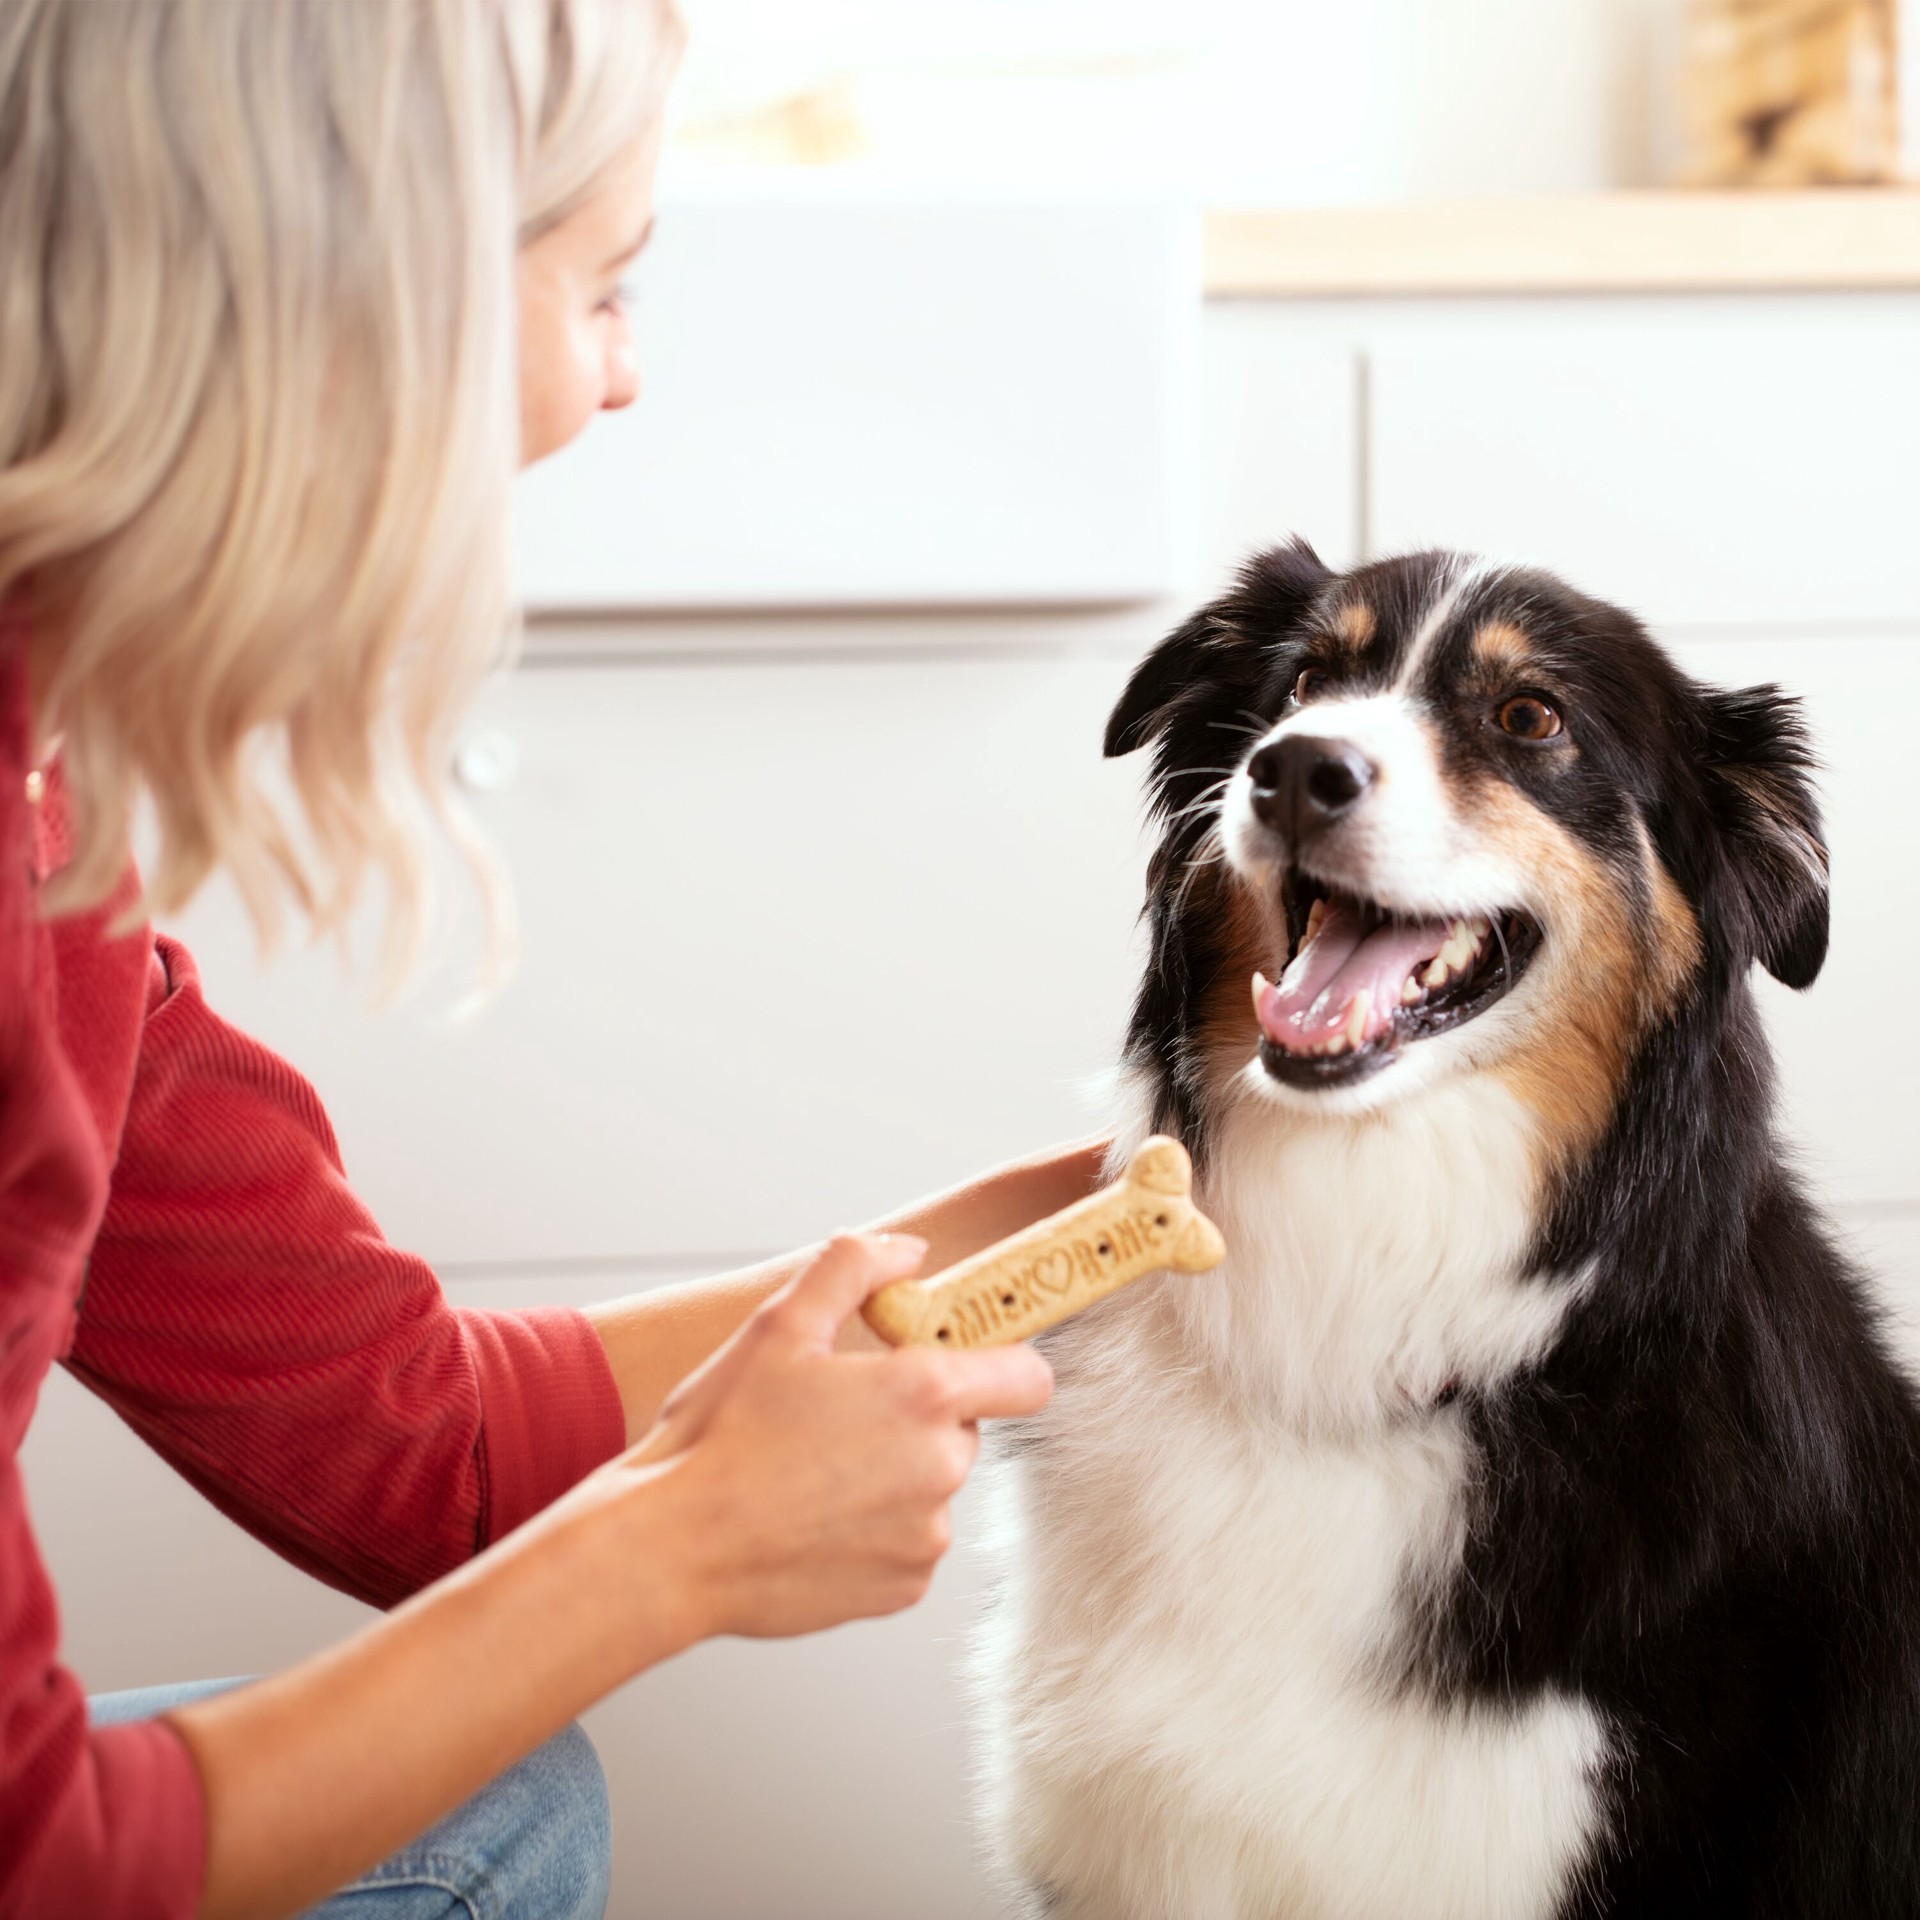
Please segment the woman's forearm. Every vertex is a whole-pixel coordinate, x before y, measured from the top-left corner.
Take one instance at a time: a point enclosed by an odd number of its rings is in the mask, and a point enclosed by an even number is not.
[[[920,1599],[951,1534],[946,1508],[973,1462],[981,1419],[1030,1415],[1046,1402],[1051,1375],[1033,1351],[838,1353],[836,1334],[874,1289],[911,1273],[922,1251],[917,1242],[840,1235],[673,1395],[647,1442],[605,1463],[507,1539],[346,1642],[272,1679],[190,1704],[168,1716],[194,1754],[209,1814],[205,1920],[278,1920],[322,1898],[423,1830],[632,1675],[713,1633],[789,1636],[908,1606]]]
[[[624,1405],[630,1443],[650,1428],[670,1390],[724,1342],[763,1299],[787,1282],[818,1249],[808,1249],[747,1269],[609,1302],[588,1310],[606,1351]],[[932,1274],[1086,1195],[1099,1183],[1108,1142],[1103,1136],[1050,1150],[997,1169],[872,1225],[872,1230],[915,1234],[930,1243],[923,1271]],[[847,1323],[843,1345],[876,1344],[857,1317]]]
[[[675,1547],[686,1537],[686,1517],[675,1515],[672,1471],[654,1470],[651,1484],[627,1494],[614,1514],[598,1486],[569,1497],[458,1572],[343,1643],[272,1678],[183,1708],[168,1716],[195,1756],[207,1800],[209,1853],[202,1913],[206,1920],[264,1920],[295,1913],[332,1892],[429,1826],[632,1674],[685,1647],[707,1630]],[[634,1604],[635,1583],[652,1583],[655,1592]]]
[[[207,1920],[290,1914],[321,1898],[441,1817],[628,1677],[710,1632],[702,1583],[684,1547],[711,1532],[711,1512],[686,1513],[675,1471],[613,1464],[461,1570],[344,1642],[271,1679],[181,1708],[169,1717],[196,1757],[209,1805]],[[721,1278],[607,1304],[594,1312],[636,1441],[650,1429],[669,1393],[812,1257],[811,1251]],[[1097,1185],[1107,1143],[1098,1139],[1033,1157],[907,1209],[883,1227],[927,1239],[926,1271],[937,1270],[1069,1203]],[[854,1314],[842,1343],[872,1342]]]

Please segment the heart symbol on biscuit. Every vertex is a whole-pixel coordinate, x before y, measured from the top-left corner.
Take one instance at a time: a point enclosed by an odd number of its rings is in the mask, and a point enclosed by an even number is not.
[[[1037,1259],[1032,1266],[1030,1276],[1033,1285],[1045,1292],[1056,1295],[1065,1294],[1073,1280],[1073,1262],[1070,1252],[1064,1248],[1057,1248]]]

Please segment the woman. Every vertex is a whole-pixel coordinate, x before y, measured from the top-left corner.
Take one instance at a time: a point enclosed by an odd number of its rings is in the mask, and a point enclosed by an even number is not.
[[[947,1542],[947,1503],[973,1461],[977,1419],[1036,1409],[1051,1383],[1032,1351],[935,1355],[836,1350],[870,1289],[983,1244],[1084,1191],[1098,1152],[1078,1148],[987,1178],[901,1223],[744,1276],[573,1313],[452,1311],[425,1267],[384,1244],[345,1186],[328,1125],[304,1082],[207,1010],[189,956],[141,924],[224,865],[268,928],[282,899],[317,926],[337,925],[373,875],[387,881],[402,954],[418,890],[405,790],[437,806],[451,730],[505,630],[504,529],[514,460],[549,453],[637,389],[618,279],[646,236],[660,100],[678,32],[659,0],[14,0],[0,16],[0,1387],[0,1914],[291,1914],[363,1875],[341,1914],[593,1913],[605,1899],[604,1792],[571,1717],[650,1664],[714,1633],[793,1634],[913,1603]],[[14,1464],[40,1381],[59,1358],[229,1513],[299,1564],[393,1610],[353,1639],[266,1682],[103,1703],[96,1720],[57,1656],[57,1622]],[[150,803],[158,847],[143,891],[127,865],[132,813]]]

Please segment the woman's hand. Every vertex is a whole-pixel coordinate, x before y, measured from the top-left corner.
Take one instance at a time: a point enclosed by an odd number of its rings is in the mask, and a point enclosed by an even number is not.
[[[670,1393],[704,1364],[759,1306],[821,1257],[817,1247],[727,1275],[651,1289],[646,1294],[608,1301],[588,1310],[603,1343],[627,1417],[627,1440],[636,1445],[653,1434]],[[942,1270],[1086,1196],[1100,1186],[1109,1142],[1103,1137],[1059,1146],[979,1175],[965,1184],[901,1210],[873,1227],[869,1235],[922,1236],[931,1245],[931,1269]],[[872,1353],[882,1343],[851,1313],[842,1321],[841,1348]]]
[[[1028,1346],[972,1351],[835,1352],[839,1329],[875,1288],[909,1276],[921,1263],[926,1243],[910,1236],[842,1234],[752,1314],[739,1331],[669,1397],[653,1430],[603,1474],[647,1479],[653,1498],[671,1503],[694,1634],[791,1635],[907,1607],[921,1599],[951,1538],[948,1506],[976,1460],[979,1419],[1029,1414],[1044,1406],[1053,1385],[1046,1363]]]

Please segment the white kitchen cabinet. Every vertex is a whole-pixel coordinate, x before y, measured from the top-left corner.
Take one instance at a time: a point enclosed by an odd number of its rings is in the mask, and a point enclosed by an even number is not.
[[[1206,337],[1205,504],[1198,594],[1219,591],[1248,556],[1295,532],[1307,537],[1328,565],[1344,568],[1362,557],[1365,508],[1362,459],[1364,363],[1350,341],[1275,336],[1258,305],[1224,305],[1213,310]]]
[[[1371,536],[1376,551],[1452,545],[1538,562],[1664,626],[1744,627],[1865,622],[1920,623],[1920,502],[1913,453],[1920,440],[1920,302],[1882,299],[1821,307],[1792,302],[1583,302],[1546,327],[1516,302],[1486,308],[1480,327],[1397,328],[1371,351]]]

